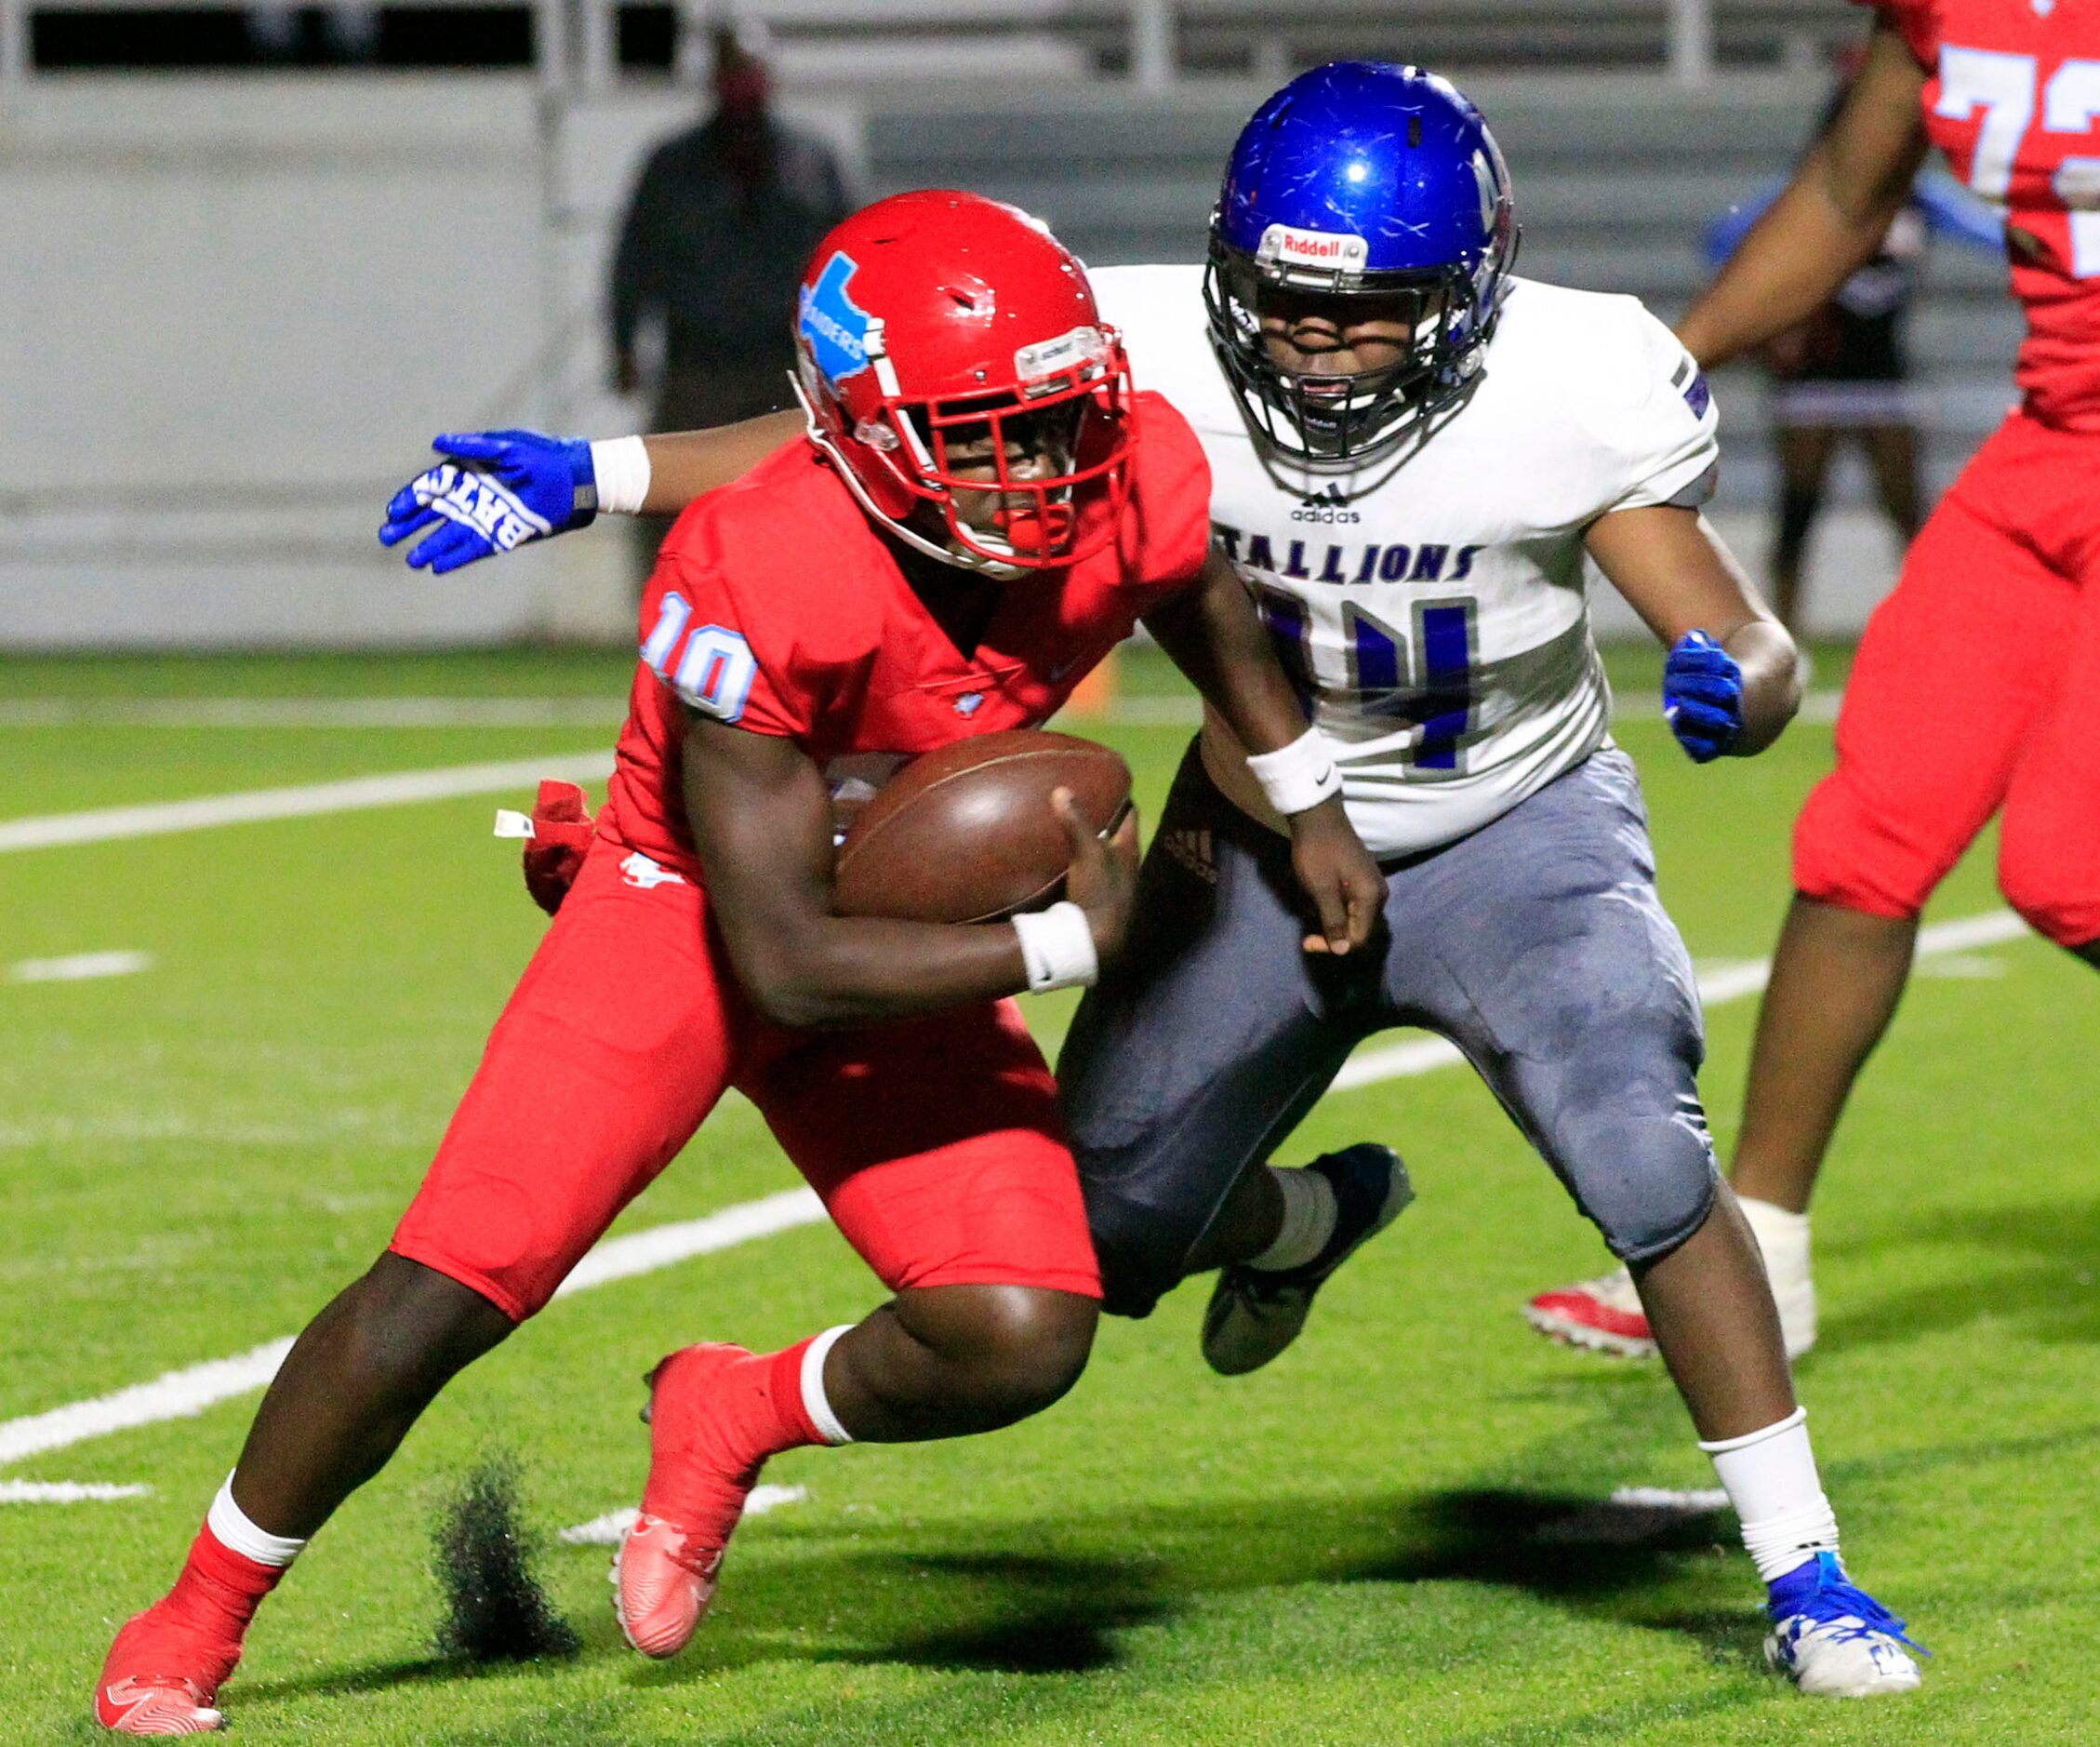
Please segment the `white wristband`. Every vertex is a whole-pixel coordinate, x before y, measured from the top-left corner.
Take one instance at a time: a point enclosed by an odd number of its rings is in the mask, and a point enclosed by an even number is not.
[[[1065,900],[1043,911],[1016,914],[1011,920],[1020,942],[1031,994],[1070,987],[1092,985],[1099,970],[1090,923],[1078,904]]]
[[[602,513],[640,514],[653,476],[645,441],[639,434],[613,439],[592,441],[590,446],[596,484],[598,509]]]
[[[1271,807],[1285,817],[1304,812],[1342,791],[1342,779],[1321,731],[1315,727],[1288,745],[1270,753],[1248,756],[1246,762]]]

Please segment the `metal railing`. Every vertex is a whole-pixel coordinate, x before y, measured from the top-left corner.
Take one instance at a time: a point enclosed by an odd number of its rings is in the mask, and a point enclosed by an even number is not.
[[[1107,25],[1123,39],[1122,60],[1129,84],[1143,91],[1164,91],[1187,74],[1180,45],[1187,29],[1228,25],[1254,33],[1316,39],[1323,18],[1361,15],[1365,7],[1301,0],[1290,7],[1234,0],[675,0],[686,24],[728,20],[790,34],[817,30],[834,41],[858,31],[964,31]],[[618,36],[619,0],[524,0],[534,19],[534,53],[538,79],[549,91],[605,92],[618,81]],[[1697,87],[1712,78],[1716,57],[1716,0],[1589,0],[1601,22],[1648,20],[1660,27],[1663,59],[1677,82]],[[0,101],[33,77],[32,24],[36,0],[0,0]],[[1477,10],[1484,29],[1508,8],[1496,0],[1449,0],[1441,16],[1448,25]],[[166,5],[167,0],[74,0],[66,11],[124,13]],[[184,0],[187,7],[237,11],[245,0]],[[705,30],[686,29],[687,56],[705,53]],[[506,0],[448,0],[461,9],[504,4]],[[1585,0],[1569,0],[1570,13],[1586,11]]]

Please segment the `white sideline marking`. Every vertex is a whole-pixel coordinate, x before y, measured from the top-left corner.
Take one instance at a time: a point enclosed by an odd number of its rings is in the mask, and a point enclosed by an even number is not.
[[[317,699],[284,698],[102,699],[73,696],[36,700],[0,700],[0,727],[153,727],[177,728],[396,728],[618,727],[627,707],[625,697],[537,697],[486,698],[417,696]]]
[[[145,1384],[0,1424],[0,1468],[30,1456],[135,1427],[200,1413],[219,1401],[268,1384],[292,1342],[288,1337],[233,1357],[174,1371]],[[556,1296],[645,1273],[824,1218],[819,1198],[805,1187],[739,1204],[705,1218],[644,1231],[603,1244],[580,1262]],[[1334,1087],[1342,1090],[1432,1071],[1464,1060],[1455,1048],[1441,1038],[1426,1037],[1361,1054],[1344,1068]],[[2016,914],[2002,909],[1922,928],[1917,949],[1920,959],[1963,952],[2020,938],[2028,930]],[[1768,960],[1721,967],[1700,978],[1701,1000],[1710,1007],[1761,991],[1769,975]]]
[[[558,1540],[565,1543],[583,1545],[618,1545],[639,1514],[637,1507],[626,1507],[558,1531]],[[762,1484],[754,1487],[746,1500],[743,1515],[757,1515],[806,1500],[807,1490],[805,1487]]]
[[[1332,1090],[1347,1090],[1453,1065],[1465,1060],[1460,1051],[1444,1038],[1429,1036],[1356,1054],[1333,1082]],[[2016,940],[2029,933],[2027,925],[2011,910],[1999,910],[1921,928],[1915,956],[1921,962]],[[1697,974],[1697,986],[1702,1007],[1708,1008],[1761,993],[1770,980],[1770,959],[1720,964]]]
[[[149,1382],[0,1424],[0,1466],[117,1432],[201,1413],[221,1401],[268,1385],[294,1342],[286,1336],[234,1356],[169,1372]],[[556,1297],[648,1272],[825,1218],[822,1204],[805,1186],[732,1207],[718,1213],[609,1240],[586,1256],[558,1291]]]
[[[7,981],[31,983],[70,981],[116,977],[143,972],[154,964],[154,954],[139,951],[106,951],[51,958],[22,960],[10,967],[6,977]]]
[[[100,842],[437,800],[529,787],[544,777],[578,780],[601,780],[612,771],[612,753],[601,752],[449,767],[357,778],[294,787],[249,791],[163,803],[101,808],[0,821],[0,853]]]
[[[150,1495],[153,1488],[144,1484],[122,1484],[0,1480],[0,1503],[69,1503],[87,1501],[108,1501]]]

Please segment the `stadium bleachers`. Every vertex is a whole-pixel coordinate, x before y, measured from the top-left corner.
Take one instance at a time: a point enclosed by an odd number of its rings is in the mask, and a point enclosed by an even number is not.
[[[1495,127],[1511,165],[1523,231],[1520,272],[1563,284],[1638,294],[1666,316],[1679,313],[1708,274],[1701,237],[1709,220],[1789,167],[1825,97],[1823,78],[1738,74],[1696,90],[1641,74],[1485,74],[1465,80]],[[1181,90],[1173,107],[1136,101],[1111,87],[1045,100],[1009,90],[991,101],[885,104],[868,118],[868,158],[877,193],[914,185],[970,183],[1043,214],[1089,261],[1197,260],[1222,157],[1262,87],[1223,83]],[[1946,245],[1935,250],[1914,319],[1912,346],[1933,413],[1925,452],[1930,477],[1943,484],[2003,411],[2020,316],[2004,295],[2004,268],[1994,257]],[[1735,369],[1721,383],[1731,444],[1723,502],[1761,504],[1771,488],[1762,398],[1753,372]]]
[[[692,114],[692,96],[659,72],[590,88],[577,42],[577,56],[539,73],[329,73],[135,80],[31,75],[0,94],[14,114],[0,140],[0,217],[35,244],[0,266],[31,318],[37,343],[0,353],[0,398],[20,414],[0,436],[9,478],[0,579],[20,605],[0,635],[48,643],[95,601],[95,621],[153,641],[156,598],[183,593],[183,623],[216,624],[194,592],[221,591],[243,624],[294,567],[312,590],[316,550],[326,548],[329,608],[254,635],[351,637],[368,630],[359,602],[381,598],[393,634],[499,635],[551,622],[545,602],[575,600],[574,584],[521,575],[510,605],[479,620],[455,596],[436,620],[375,591],[396,580],[368,537],[378,494],[432,420],[618,425],[638,415],[604,395],[598,305],[611,227],[647,143]],[[1700,233],[1714,216],[1788,167],[1825,96],[1818,44],[1858,21],[1818,0],[1721,0],[1712,16],[1720,72],[1704,86],[1670,76],[1664,0],[1462,0],[1407,18],[1358,0],[1310,0],[1285,12],[1247,0],[1172,0],[1174,80],[1154,91],[1129,78],[1133,7],[1090,0],[754,0],[738,8],[770,31],[791,113],[831,135],[871,195],[911,185],[969,184],[1042,212],[1093,262],[1197,259],[1225,148],[1248,112],[1287,73],[1324,54],[1371,53],[1449,66],[1488,112],[1512,164],[1524,233],[1522,272],[1577,286],[1634,292],[1672,316],[1704,278]],[[1913,338],[1928,404],[1927,476],[1941,486],[2002,410],[2019,325],[1995,259],[1942,247],[1930,265]],[[1750,371],[1719,381],[1729,437],[1721,508],[1753,520],[1771,494],[1762,394]],[[281,258],[270,284],[313,283],[237,334],[205,318],[217,302],[257,296],[230,263]],[[476,237],[469,251],[412,249],[414,233]],[[441,397],[424,358],[461,360]],[[580,27],[591,14],[544,0],[539,13]],[[182,291],[138,303],[126,288],[151,283]]]

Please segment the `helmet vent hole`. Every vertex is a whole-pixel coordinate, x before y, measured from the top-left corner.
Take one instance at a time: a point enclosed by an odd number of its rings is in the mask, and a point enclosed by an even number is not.
[[[1417,114],[1409,116],[1408,127],[1408,144],[1411,149],[1418,149],[1422,141],[1422,124],[1420,116]]]

